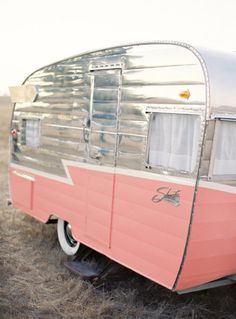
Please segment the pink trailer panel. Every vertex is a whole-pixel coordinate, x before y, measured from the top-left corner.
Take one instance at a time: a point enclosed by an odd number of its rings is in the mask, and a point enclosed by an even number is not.
[[[174,189],[181,190],[181,206],[175,207],[164,201],[157,204],[153,202],[152,197],[156,194],[156,189],[166,185],[166,181],[158,180],[154,174],[145,174],[148,178],[135,176],[116,173],[113,192],[113,182],[114,176],[113,172],[96,171],[94,166],[87,165],[87,168],[67,167],[74,185],[70,185],[44,177],[35,175],[34,187],[33,208],[25,210],[31,215],[46,222],[55,211],[57,216],[68,221],[72,226],[73,236],[78,240],[143,275],[171,289],[175,282],[182,259],[188,233],[194,189],[189,183],[183,184],[168,182],[168,186]],[[13,198],[19,198],[21,180],[13,180],[14,184],[13,193]],[[14,172],[16,168],[12,168],[9,175],[14,179]],[[12,202],[13,204],[23,207],[23,203]],[[23,171],[17,171],[27,174],[27,169]],[[33,171],[29,170],[31,176]]]
[[[224,186],[225,190],[210,189],[209,187],[214,188],[213,184],[201,182],[198,192],[191,230],[189,243],[186,258],[181,275],[178,282],[176,289],[181,290],[191,287],[198,286],[210,281],[225,277],[225,276],[236,273],[236,213],[236,193],[234,187]]]

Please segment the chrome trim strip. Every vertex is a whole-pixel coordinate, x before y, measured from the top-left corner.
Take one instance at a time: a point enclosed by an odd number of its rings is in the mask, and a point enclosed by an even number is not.
[[[34,176],[31,176],[24,173],[25,172],[33,174],[50,179],[72,185],[74,184],[69,173],[68,166],[81,168],[107,173],[115,173],[128,176],[146,179],[162,181],[190,186],[194,186],[194,180],[181,177],[157,174],[144,171],[134,170],[130,169],[116,168],[112,167],[95,165],[86,163],[81,163],[67,160],[63,160],[63,164],[67,175],[67,177],[61,177],[51,174],[19,165],[15,164],[10,164],[10,168],[17,169],[12,172],[16,175],[32,180],[35,180]],[[204,188],[236,194],[236,187],[219,183],[208,181],[204,181],[200,180],[198,187],[202,187]],[[22,172],[15,171],[19,169]]]
[[[202,142],[200,149],[200,155],[198,165],[198,170],[195,183],[195,188],[192,205],[190,218],[189,223],[189,227],[182,259],[179,270],[178,272],[172,290],[176,290],[177,285],[183,269],[187,254],[191,233],[193,220],[195,209],[196,199],[199,183],[200,174],[201,160],[202,162],[203,147],[206,134],[206,121],[209,117],[210,111],[210,86],[208,70],[205,61],[197,49],[187,45],[187,48],[192,52],[193,52],[198,59],[201,65],[204,74],[205,82],[205,91],[206,95],[205,98],[206,104],[205,115],[204,113],[205,120],[201,122],[204,123],[204,128],[203,133],[201,138]]]
[[[114,173],[134,177],[146,179],[162,181],[190,186],[195,186],[195,179],[192,179],[167,175],[163,175],[149,172],[136,170],[111,167],[107,166],[102,166],[86,163],[70,161],[71,160],[62,160],[63,165],[65,169],[67,177],[59,177],[59,176],[47,173],[34,169],[33,169],[16,164],[12,163],[10,164],[10,168],[17,169],[37,175],[43,177],[51,179],[57,181],[72,185],[74,185],[72,178],[70,175],[68,167],[76,167],[96,171],[107,173]]]
[[[183,289],[185,290],[175,291],[180,295],[188,293],[200,291],[213,288],[219,287],[232,284],[235,284],[235,279],[231,278],[231,276],[227,277],[222,278],[224,279],[219,279],[208,283],[197,286],[191,288]]]
[[[221,191],[229,193],[236,194],[236,187],[220,183],[213,182],[209,181],[204,181],[200,180],[199,183],[198,188],[200,187],[214,190]]]
[[[21,177],[30,181],[35,181],[35,177],[24,173],[25,172],[21,172],[14,170],[13,173],[15,175]]]

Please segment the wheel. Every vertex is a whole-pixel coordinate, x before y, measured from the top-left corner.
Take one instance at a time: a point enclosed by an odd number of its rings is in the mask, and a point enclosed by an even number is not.
[[[57,226],[57,233],[59,242],[62,249],[67,255],[71,256],[76,255],[80,247],[80,242],[78,242],[73,238],[71,230],[71,225],[67,222],[62,219],[58,219]]]

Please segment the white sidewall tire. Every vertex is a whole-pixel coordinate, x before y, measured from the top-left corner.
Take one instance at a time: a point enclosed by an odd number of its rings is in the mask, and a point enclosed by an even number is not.
[[[76,242],[78,243],[74,246],[71,246],[68,242],[66,238],[65,227],[65,221],[62,219],[58,219],[57,226],[57,233],[59,242],[62,249],[65,253],[66,254],[70,256],[76,255],[76,254],[78,251],[80,246],[80,242]]]

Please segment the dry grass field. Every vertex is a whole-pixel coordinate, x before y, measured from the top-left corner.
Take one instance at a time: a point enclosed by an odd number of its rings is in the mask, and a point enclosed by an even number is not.
[[[150,281],[131,272],[128,278],[113,282],[104,282],[99,287],[95,287],[91,284],[83,281],[77,276],[68,271],[63,264],[67,257],[61,251],[57,239],[55,225],[44,225],[23,214],[18,210],[6,206],[8,195],[7,162],[8,158],[8,130],[11,112],[11,104],[7,98],[1,98],[0,103],[0,319],[10,319],[15,318],[24,319],[28,318],[47,319],[68,319],[73,318],[86,319],[98,318],[107,319],[173,318],[179,319],[192,318],[236,318],[236,286],[231,286],[180,296],[156,284],[150,286]]]

